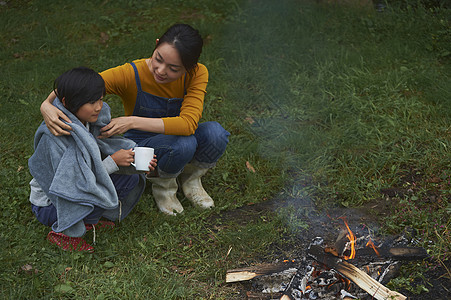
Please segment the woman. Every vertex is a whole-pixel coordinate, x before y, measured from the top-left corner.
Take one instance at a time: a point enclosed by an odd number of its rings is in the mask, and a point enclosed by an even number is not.
[[[110,120],[110,109],[102,100],[105,93],[105,85],[101,76],[91,69],[80,67],[65,72],[55,80],[54,90],[58,97],[53,102],[71,121],[72,134],[68,136],[54,136],[43,123],[36,132],[34,143],[35,150],[29,161],[29,167],[32,177],[30,199],[32,210],[39,222],[54,229],[48,234],[48,240],[66,250],[74,249],[92,251],[93,247],[81,238],[87,230],[94,229],[102,216],[112,220],[121,220],[127,216],[138,201],[145,187],[143,176],[137,174],[127,175],[113,174],[123,167],[129,167],[134,158],[133,148],[136,142],[120,137],[112,137],[100,140],[95,138]],[[100,221],[99,227],[114,226],[114,223]],[[149,165],[149,170],[154,170],[157,162],[154,158]]]
[[[150,178],[154,198],[159,209],[166,214],[175,215],[182,212],[183,208],[176,196],[178,186],[175,178],[179,177],[182,189],[186,197],[194,204],[203,208],[209,208],[214,206],[213,200],[202,187],[201,178],[209,169],[213,167],[225,151],[229,134],[218,122],[210,122],[198,123],[202,115],[204,98],[208,81],[208,72],[206,67],[198,62],[202,49],[203,41],[197,30],[186,24],[176,24],[168,29],[156,42],[155,50],[150,58],[137,60],[102,72],[101,76],[105,79],[107,93],[119,95],[122,99],[126,116],[113,119],[110,124],[102,128],[101,137],[106,138],[113,135],[125,133],[125,137],[132,139],[140,146],[145,146],[154,148],[159,161],[156,177]],[[66,135],[70,129],[58,118],[67,119],[50,104],[55,96],[51,94],[41,105],[41,111],[50,131],[56,135]]]

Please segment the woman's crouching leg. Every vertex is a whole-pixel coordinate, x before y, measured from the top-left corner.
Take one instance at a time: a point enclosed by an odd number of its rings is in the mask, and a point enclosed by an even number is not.
[[[205,123],[201,123],[195,133],[196,140],[198,145],[194,158],[190,163],[186,165],[179,178],[181,183],[182,189],[186,197],[195,205],[202,208],[210,208],[214,206],[214,201],[205,190],[202,184],[201,179],[207,172],[210,168],[214,167],[216,163],[225,151],[230,133],[225,130],[218,122],[206,122]]]
[[[219,123],[214,121],[201,123],[195,133],[196,138],[198,146],[194,156],[194,163],[202,168],[210,168],[214,166],[219,159],[224,153],[226,149],[228,142],[228,138],[231,134],[223,128]]]
[[[138,143],[139,146],[154,148],[156,157],[158,161],[157,166],[159,177],[166,178],[174,178],[178,176],[185,165],[192,160],[198,145],[194,135],[188,136],[181,136],[159,134],[150,138],[143,140]]]

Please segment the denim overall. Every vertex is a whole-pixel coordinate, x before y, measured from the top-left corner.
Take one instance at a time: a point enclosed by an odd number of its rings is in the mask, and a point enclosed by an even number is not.
[[[129,130],[124,136],[135,141],[140,146],[151,147],[155,149],[155,154],[158,160],[158,166],[159,176],[167,178],[177,177],[187,163],[192,162],[203,168],[212,168],[225,151],[230,133],[225,130],[218,122],[211,121],[209,122],[200,123],[194,134],[189,136],[168,135],[136,130]],[[154,118],[175,117],[180,115],[183,98],[166,98],[157,96],[143,91],[141,85],[138,71],[135,64],[132,61],[131,64],[134,69],[137,88],[137,97],[133,113],[134,116]]]

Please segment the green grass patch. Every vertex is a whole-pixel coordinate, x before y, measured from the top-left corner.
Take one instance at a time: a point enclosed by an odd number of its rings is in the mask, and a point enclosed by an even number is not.
[[[141,1],[40,1],[7,1],[0,6],[0,24],[3,29],[0,39],[0,126],[0,195],[3,205],[0,222],[0,297],[14,299],[90,298],[231,299],[237,292],[233,285],[224,285],[225,270],[278,256],[274,250],[289,233],[298,234],[310,228],[293,207],[284,207],[272,214],[258,216],[227,213],[235,208],[268,200],[282,191],[311,198],[319,205],[359,206],[382,198],[381,190],[391,188],[401,191],[403,196],[392,196],[393,212],[383,223],[385,232],[395,234],[410,228],[423,237],[420,243],[433,257],[433,261],[412,266],[393,286],[403,286],[425,266],[445,265],[449,260],[451,108],[450,62],[451,52],[449,8],[428,7],[399,1],[379,12],[372,8],[319,4],[306,1]],[[65,253],[51,246],[45,239],[48,230],[33,218],[28,201],[30,176],[26,162],[33,152],[33,134],[42,120],[38,107],[51,90],[54,79],[65,70],[82,65],[101,71],[151,54],[156,38],[174,22],[187,22],[198,28],[206,41],[201,61],[209,68],[210,76],[203,120],[217,120],[232,134],[225,155],[203,181],[216,203],[213,211],[197,211],[184,198],[185,214],[172,219],[158,212],[148,188],[135,211],[114,230],[98,233],[95,254]],[[115,116],[122,115],[122,106],[116,97],[107,97]],[[412,292],[425,292],[419,284]]]

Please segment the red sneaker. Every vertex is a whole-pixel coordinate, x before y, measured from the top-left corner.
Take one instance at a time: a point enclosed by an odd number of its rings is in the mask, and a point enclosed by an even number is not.
[[[57,233],[57,232],[52,231],[48,234],[47,238],[49,242],[56,245],[64,250],[71,251],[75,250],[76,251],[81,251],[94,252],[94,248],[80,237],[70,237],[61,233]]]
[[[105,221],[101,220],[96,224],[85,224],[86,229],[87,231],[92,230],[95,225],[96,230],[101,229],[102,229],[106,228],[111,229],[115,227],[115,223],[110,221]]]

